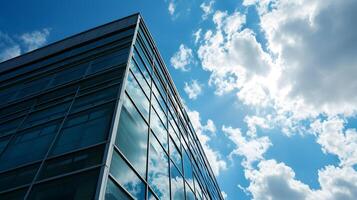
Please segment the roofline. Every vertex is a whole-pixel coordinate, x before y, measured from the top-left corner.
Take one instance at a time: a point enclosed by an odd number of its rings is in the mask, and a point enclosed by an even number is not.
[[[2,62],[0,62],[0,74],[8,71],[22,66],[26,64],[29,64],[44,58],[55,54],[63,51],[67,49],[75,46],[92,40],[117,31],[128,27],[131,25],[135,25],[141,13],[138,12],[133,14],[114,21],[103,24],[68,37],[44,46],[29,52],[23,54]]]

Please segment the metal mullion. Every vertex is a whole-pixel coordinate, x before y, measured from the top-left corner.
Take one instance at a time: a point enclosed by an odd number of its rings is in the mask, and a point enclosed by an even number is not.
[[[48,159],[47,158],[56,142],[58,137],[61,132],[61,130],[63,127],[66,120],[75,101],[77,95],[78,95],[80,88],[80,86],[78,86],[77,90],[68,109],[66,114],[65,115],[59,127],[55,136],[52,141],[52,142],[49,147],[48,150],[45,155],[34,177],[31,184],[28,189],[25,195],[24,199],[26,200],[28,197],[32,188],[38,177],[40,172],[41,171],[46,159]]]

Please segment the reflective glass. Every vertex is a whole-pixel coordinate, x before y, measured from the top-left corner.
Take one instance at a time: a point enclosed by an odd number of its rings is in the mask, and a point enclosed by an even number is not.
[[[150,85],[151,81],[150,72],[149,72],[147,67],[149,66],[145,66],[145,65],[138,53],[137,48],[135,48],[133,52],[133,57],[136,65],[140,70],[146,80],[149,85]]]
[[[0,156],[2,152],[6,147],[10,140],[11,136],[7,136],[9,137],[4,137],[0,139]]]
[[[155,95],[152,95],[151,101],[153,106],[155,109],[155,110],[162,121],[164,126],[166,127],[167,126],[167,122],[166,113],[159,104]]]
[[[50,145],[59,127],[59,122],[55,122],[53,123],[47,124],[27,130],[15,136],[10,143],[8,147],[3,153],[0,158],[0,170],[1,170],[21,165],[29,162],[38,160],[43,158],[47,152]],[[32,149],[30,154],[29,149]]]
[[[24,84],[24,86],[19,92],[16,97],[16,99],[17,99],[34,94],[40,92],[44,89],[45,89],[49,82],[50,82],[51,78],[49,77],[45,77],[43,78],[29,82]]]
[[[45,200],[51,199],[52,200],[63,200],[68,199],[75,200],[94,199],[97,184],[98,174],[98,170],[93,171],[89,171],[74,175],[70,175],[63,178],[41,183],[34,186],[30,193],[28,199]]]
[[[109,177],[108,182],[106,187],[105,200],[131,200],[132,198],[128,195],[123,190],[121,187],[116,185],[117,184],[113,182]]]
[[[122,107],[119,124],[117,136],[115,143],[121,151],[134,167],[142,177],[145,177],[146,169],[147,147],[148,131],[148,127],[146,123],[136,109],[128,97],[126,95],[124,102],[124,106]]]
[[[184,176],[187,182],[193,187],[193,177],[191,163],[188,155],[186,151],[184,149],[183,153],[184,169]]]
[[[168,158],[166,154],[154,136],[154,135],[150,134],[150,147],[149,156],[148,181],[150,185],[156,194],[160,199],[169,199],[169,177]]]
[[[149,98],[150,94],[150,88],[147,81],[146,81],[144,76],[143,75],[141,71],[134,60],[132,59],[130,63],[130,68],[132,72],[136,78],[143,89],[143,90],[148,98]],[[150,76],[147,74],[146,72],[146,76]],[[147,77],[148,80],[151,78]]]
[[[173,161],[182,173],[182,160],[180,152],[179,152],[177,147],[176,146],[172,141],[170,138],[170,156]]]
[[[42,179],[50,177],[71,172],[89,167],[100,164],[102,160],[102,154],[104,153],[103,148],[101,145],[100,147],[96,147],[81,151],[72,153],[68,155],[63,156],[51,159],[46,161],[40,173],[40,179]]]
[[[195,200],[195,196],[193,191],[192,190],[187,183],[186,185],[185,183],[186,195],[186,200]]]
[[[136,80],[131,73],[129,73],[128,80],[127,84],[126,89],[129,94],[129,95],[133,100],[135,104],[143,115],[146,121],[148,121],[149,113],[149,102],[143,91]]]
[[[60,133],[60,135],[52,151],[51,155],[56,155],[76,149],[88,146],[104,141],[106,138],[110,128],[113,110],[114,104],[110,103],[100,107],[85,111],[69,117],[66,121],[64,126]]]
[[[148,200],[157,200],[156,196],[150,191],[152,190],[149,190],[148,193]]]
[[[167,132],[162,122],[155,111],[155,110],[152,109],[151,113],[151,117],[150,121],[151,127],[156,136],[165,149],[166,151],[167,149]]]
[[[17,128],[21,123],[23,121],[24,117],[22,117],[8,121],[2,122],[0,126],[0,136],[2,136],[15,132]]]
[[[23,188],[21,189],[9,192],[2,194],[0,194],[0,199],[11,200],[23,200],[25,196],[28,189],[29,188]]]
[[[174,200],[181,200],[185,198],[184,183],[183,177],[182,176],[179,172],[177,168],[171,163],[171,184],[171,198]]]
[[[110,168],[110,173],[121,186],[123,187],[136,199],[140,200],[145,198],[145,185],[143,182],[133,171],[125,162],[118,153],[114,151]]]

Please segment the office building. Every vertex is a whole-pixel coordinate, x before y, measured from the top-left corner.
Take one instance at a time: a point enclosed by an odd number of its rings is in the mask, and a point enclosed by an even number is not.
[[[90,199],[106,199],[110,200],[135,199],[223,199],[220,190],[201,145],[166,67],[140,14],[136,14],[86,31],[4,62],[0,64],[0,199],[73,199],[77,200]]]

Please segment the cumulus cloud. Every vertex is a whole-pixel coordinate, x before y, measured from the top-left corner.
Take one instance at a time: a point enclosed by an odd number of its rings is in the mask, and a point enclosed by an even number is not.
[[[353,166],[353,165],[357,164],[357,131],[354,129],[344,129],[344,125],[346,122],[342,119],[336,117],[322,121],[318,120],[311,124],[312,129],[317,135],[317,142],[322,146],[322,150],[326,153],[334,154],[338,156],[341,162],[341,165]]]
[[[214,124],[212,120],[209,119],[205,125],[201,123],[200,114],[196,111],[192,111],[188,110],[188,114],[194,128],[203,148],[211,167],[214,174],[217,176],[219,175],[220,171],[224,170],[228,167],[227,166],[226,162],[221,158],[221,154],[217,151],[212,149],[208,143],[211,139],[208,135],[210,133],[212,134],[216,129]],[[208,134],[206,133],[209,132]]]
[[[190,83],[186,82],[185,83],[184,90],[188,96],[190,100],[191,99],[193,100],[197,99],[197,98],[202,92],[202,84],[201,84],[196,80],[192,80]]]
[[[245,175],[248,180],[250,180],[250,184],[247,189],[252,195],[254,200],[283,200],[287,199],[298,200],[354,200],[357,193],[357,172],[350,167],[343,167],[343,168],[332,166],[327,166],[319,171],[318,173],[321,189],[314,190],[304,183],[296,179],[294,170],[284,163],[279,163],[274,160],[263,160],[258,164],[258,168],[253,170],[246,170]]]
[[[181,44],[178,51],[171,57],[170,61],[172,66],[176,69],[178,69],[182,71],[189,71],[190,69],[189,65],[193,63],[193,53],[192,49],[189,48],[182,44]]]
[[[10,36],[7,34],[0,31],[0,61],[4,61],[20,55],[21,54],[38,48],[42,46],[47,43],[47,40],[50,33],[50,30],[46,28],[46,29],[29,32],[23,34],[19,36]]]
[[[208,2],[204,2],[200,5],[200,9],[201,8],[203,12],[202,19],[204,19],[204,20],[208,18],[209,15],[213,13],[213,5],[215,2],[216,1],[212,0]]]
[[[244,157],[242,164],[244,167],[249,169],[252,168],[252,163],[263,159],[263,155],[268,149],[272,144],[269,138],[265,136],[261,137],[244,137],[240,129],[238,128],[227,127],[223,126],[222,130],[228,137],[236,146],[236,147],[230,154],[230,158],[234,155],[238,155]]]
[[[20,37],[21,40],[25,45],[27,47],[26,51],[30,51],[38,48],[46,44],[48,36],[49,36],[50,32],[50,30],[46,28],[41,30],[22,34]]]

